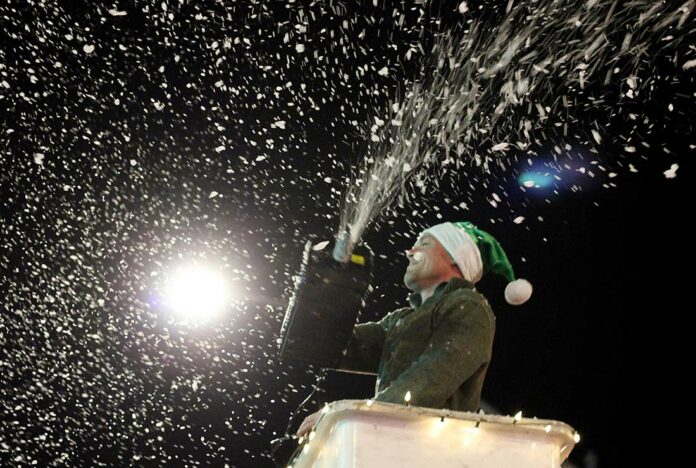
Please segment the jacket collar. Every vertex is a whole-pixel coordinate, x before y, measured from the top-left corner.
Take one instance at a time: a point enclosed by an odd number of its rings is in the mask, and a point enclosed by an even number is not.
[[[474,289],[474,284],[460,277],[452,277],[449,281],[440,283],[436,288],[432,296],[425,301],[426,303],[432,300],[435,300],[443,295],[455,290],[464,288],[469,289]],[[408,295],[408,300],[412,308],[416,309],[420,307],[424,304],[422,301],[421,296],[419,292],[415,292]]]

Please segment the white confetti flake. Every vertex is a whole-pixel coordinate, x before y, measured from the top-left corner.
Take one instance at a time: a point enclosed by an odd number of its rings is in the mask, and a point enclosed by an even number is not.
[[[96,46],[87,44],[83,46],[83,51],[88,54],[91,54],[95,49],[95,47]]]
[[[388,68],[385,66],[379,70],[378,73],[379,75],[383,76],[387,76],[389,72]]]
[[[126,16],[128,12],[124,11],[120,11],[116,9],[109,9],[108,12],[111,16]]]
[[[691,69],[696,67],[696,59],[695,59],[687,61],[683,64],[682,68],[685,70]]]
[[[518,216],[512,221],[516,224],[521,224],[524,220],[525,218],[522,216]]]
[[[329,243],[329,241],[323,241],[318,243],[312,247],[312,250],[316,251],[320,251],[324,249]]]
[[[295,49],[297,53],[303,53],[305,50],[305,45],[301,43],[297,43],[299,44],[296,44]]]
[[[509,143],[503,142],[497,144],[492,147],[492,151],[507,151],[509,147]]]
[[[678,164],[672,164],[669,170],[665,171],[664,170],[664,175],[667,179],[671,179],[675,178],[677,174],[676,174],[679,167]]]
[[[213,191],[209,194],[209,198],[214,198],[218,196],[219,194],[218,192],[214,191]]]
[[[593,129],[591,131],[593,137],[598,144],[601,144],[602,139],[601,136],[597,130]]]
[[[466,13],[469,9],[466,1],[462,1],[458,6],[458,10],[460,14],[462,14]]]

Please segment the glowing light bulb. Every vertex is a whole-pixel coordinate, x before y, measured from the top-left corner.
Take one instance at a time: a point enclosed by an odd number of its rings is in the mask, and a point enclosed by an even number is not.
[[[179,318],[198,322],[208,320],[219,314],[223,309],[229,298],[225,281],[222,275],[212,269],[199,266],[191,266],[176,270],[168,283],[166,291],[166,301]]]

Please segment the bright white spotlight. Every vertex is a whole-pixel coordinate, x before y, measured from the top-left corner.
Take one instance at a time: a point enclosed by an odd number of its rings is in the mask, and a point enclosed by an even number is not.
[[[222,275],[212,269],[199,266],[179,267],[169,280],[166,292],[166,302],[180,319],[192,322],[205,322],[220,314],[229,298],[226,282]]]

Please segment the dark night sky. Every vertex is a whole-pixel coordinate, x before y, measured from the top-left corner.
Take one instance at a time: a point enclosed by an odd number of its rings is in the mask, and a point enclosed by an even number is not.
[[[294,410],[309,393],[318,369],[278,362],[276,341],[305,239],[329,239],[336,231],[341,190],[364,153],[365,123],[419,68],[419,59],[401,60],[408,45],[419,42],[414,10],[400,2],[345,2],[322,3],[160,2],[135,6],[84,3],[59,6],[12,2],[0,8],[0,291],[2,299],[0,330],[0,383],[4,415],[0,420],[0,464],[52,466],[199,466],[270,467],[270,441],[282,434]],[[553,137],[538,146],[536,162],[562,178],[547,190],[522,190],[516,175],[525,168],[525,157],[490,175],[470,166],[417,194],[408,206],[396,207],[367,230],[364,239],[378,255],[375,290],[361,319],[374,321],[405,302],[403,250],[411,246],[419,229],[447,220],[470,220],[495,235],[505,248],[519,276],[529,278],[536,288],[531,302],[517,309],[503,303],[503,280],[486,277],[480,286],[498,316],[494,357],[484,389],[484,399],[503,413],[560,420],[576,428],[584,438],[570,459],[583,467],[591,450],[602,467],[625,466],[646,413],[682,410],[680,372],[667,371],[685,352],[685,314],[691,253],[689,190],[694,182],[693,71],[681,67],[695,52],[680,48],[660,57],[647,48],[644,80],[651,82],[637,102],[611,105],[622,84],[587,88],[586,96],[604,95],[607,103],[588,106],[572,122],[571,153],[552,159]],[[215,261],[246,295],[218,323],[191,329],[164,326],[157,301],[158,281],[179,257]],[[374,387],[373,377],[329,372],[321,401],[371,397]],[[461,17],[454,14],[458,1],[428,6],[426,21],[456,33]],[[506,2],[470,2],[471,14],[492,22]],[[627,135],[638,132],[639,153],[623,153]],[[597,121],[603,132],[603,144],[589,144],[587,134]],[[638,131],[628,112],[651,119]],[[663,174],[674,164],[680,165],[675,179]],[[489,203],[493,192],[503,197],[497,207]],[[576,172],[579,166],[595,170],[593,176]],[[389,65],[388,76],[376,72]]]

